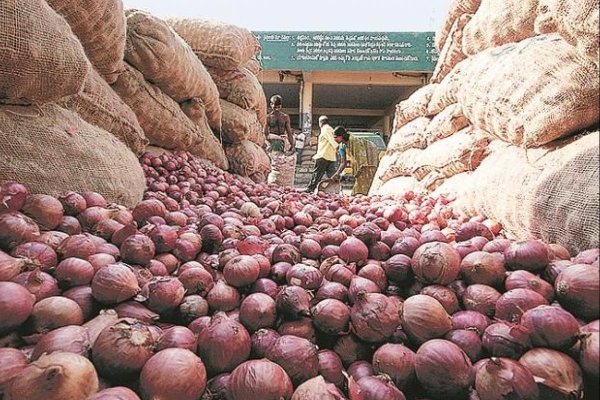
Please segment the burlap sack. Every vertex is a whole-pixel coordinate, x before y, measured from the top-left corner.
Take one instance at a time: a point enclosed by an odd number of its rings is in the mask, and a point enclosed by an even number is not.
[[[594,62],[598,63],[599,59],[599,49],[600,35],[599,30],[600,8],[600,4],[599,0],[539,0],[534,28],[536,34],[541,34],[557,32],[569,43],[577,47],[581,53],[591,58]]]
[[[572,138],[557,142],[542,148],[526,150],[512,146],[493,152],[473,174],[471,178],[458,195],[456,205],[470,215],[481,214],[499,221],[510,236],[521,240],[533,237],[539,238],[549,243],[560,243],[573,252],[598,247],[599,231],[599,140],[598,131],[586,136],[576,139]]]
[[[225,144],[239,143],[245,140],[251,140],[261,146],[264,141],[264,134],[255,112],[248,111],[226,100],[221,99],[220,101],[223,112],[222,123],[222,130],[223,140]],[[262,139],[262,143],[258,143]]]
[[[486,150],[490,140],[484,132],[471,128],[466,128],[446,138],[434,143],[423,150],[413,164],[412,174],[416,179],[421,180],[428,174],[434,171],[438,172],[443,177],[449,177],[463,172],[475,170],[487,154]]]
[[[160,147],[154,146],[147,146],[146,151],[146,153],[148,153],[154,156],[159,156],[163,154],[171,155],[173,152],[169,150]]]
[[[426,193],[426,190],[419,181],[411,177],[396,177],[386,182],[375,188],[372,186],[369,193],[371,195],[380,195],[384,196],[393,195],[401,196],[410,191],[417,193]]]
[[[261,63],[256,56],[253,56],[250,60],[243,64],[242,66],[250,71],[256,76],[257,76],[263,71]]]
[[[420,117],[401,127],[392,134],[385,153],[384,154],[384,158],[392,153],[403,152],[411,148],[422,149],[426,148],[426,139],[425,132],[427,127],[431,120],[426,117]]]
[[[267,182],[271,184],[275,184],[279,186],[286,186],[293,187],[294,183],[296,163],[296,155],[294,154],[289,155],[279,152],[270,152],[271,162],[271,171],[268,176]]]
[[[0,5],[0,103],[11,104],[36,104],[58,100],[65,96],[76,94],[81,90],[89,68],[89,64],[82,47],[66,22],[51,9],[44,0],[1,0]]]
[[[268,108],[266,96],[264,89],[261,87],[259,94],[258,106],[256,110],[257,117],[263,131],[267,123]]]
[[[255,182],[266,182],[268,176],[271,170],[271,161],[267,153],[259,146],[249,141],[245,141],[230,146],[226,146],[225,150],[229,161],[231,171],[242,176],[248,177]]]
[[[64,98],[57,103],[63,107],[76,112],[85,121],[113,134],[130,148],[135,154],[140,155],[144,152],[146,146],[149,142],[144,133],[135,114],[132,110],[107,83],[94,68],[91,68],[84,85],[83,89],[79,94]]]
[[[146,80],[156,85],[167,95],[179,103],[195,98],[200,98],[204,105],[210,126],[216,129],[220,129],[221,115],[221,109],[218,101],[219,93],[215,84],[205,67],[185,41],[164,21],[145,12],[136,10],[129,10],[127,14],[127,45],[125,51],[125,60],[143,74]]]
[[[387,167],[381,168],[381,162],[378,168],[377,176],[384,182],[399,176],[412,176],[417,164],[417,160],[421,157],[423,150],[417,149],[410,149],[402,153],[395,153],[390,156]]]
[[[467,58],[456,65],[444,78],[438,85],[437,83],[435,89],[428,104],[428,108],[427,113],[430,115],[436,115],[440,113],[449,106],[458,102],[457,95],[458,89],[461,84],[460,80],[461,78],[461,71],[466,68],[472,61],[468,58]]]
[[[599,118],[598,92],[600,87],[597,66],[586,58],[580,57],[575,48],[564,41],[560,35],[540,35],[521,42],[487,50],[473,57],[467,68],[463,71],[457,97],[462,105],[465,116],[474,124],[498,138],[516,145],[530,147],[539,146],[593,125]]]
[[[457,19],[464,14],[474,14],[481,4],[481,0],[453,0],[450,4],[448,12],[440,28],[435,36],[435,46],[438,52],[441,52],[451,31],[452,27]]]
[[[534,28],[538,0],[481,0],[481,4],[471,20],[463,30],[463,52],[468,55],[474,55],[486,49],[501,46],[508,43],[515,43],[535,35]]]
[[[464,14],[458,17],[452,26],[450,33],[441,51],[432,76],[429,82],[437,83],[441,82],[448,73],[455,67],[457,63],[463,60],[467,57],[462,50],[462,45],[463,29],[472,18],[474,14]]]
[[[191,100],[181,105],[182,111],[187,115],[191,115],[190,119],[194,124],[198,135],[187,151],[212,163],[219,168],[226,170],[230,167],[222,145],[223,141],[221,136],[214,133],[210,126],[203,107],[201,100],[197,99],[197,101]]]
[[[396,105],[394,121],[394,130],[398,130],[402,126],[411,121],[417,118],[429,115],[428,110],[428,105],[434,93],[437,89],[438,84],[430,84],[420,88],[413,93],[408,99],[403,101]]]
[[[443,196],[454,199],[464,188],[470,182],[473,172],[464,172],[445,179],[443,181],[432,193],[432,197],[437,198]]]
[[[34,193],[41,193],[55,195],[67,190],[84,191],[94,191],[103,195],[108,201],[132,207],[141,201],[145,187],[145,177],[137,157],[122,143],[109,133],[84,121],[75,113],[53,104],[47,104],[40,107],[34,106],[21,107],[13,106],[0,107],[0,181],[13,180],[23,183]]]
[[[199,19],[187,19],[176,18],[166,20],[169,24],[190,46],[203,63],[204,65],[225,70],[233,70],[250,60],[260,49],[260,44],[254,35],[246,29],[233,25],[213,20]]]
[[[146,81],[141,73],[127,63],[126,70],[120,74],[117,80],[112,87],[135,113],[145,133],[151,144],[165,148],[182,150],[187,149],[198,139],[199,134],[198,129],[184,113],[177,103],[155,86]]]
[[[461,105],[457,104],[454,104],[449,106],[433,118],[426,128],[424,133],[424,137],[428,145],[448,137],[461,130],[469,125],[468,119],[464,116]]]
[[[125,45],[126,24],[122,0],[85,1],[79,0],[47,0],[48,4],[67,20],[73,31],[82,44],[89,59],[93,65],[106,80],[107,82],[112,84],[124,67],[122,63]],[[60,51],[54,47],[51,51]]]

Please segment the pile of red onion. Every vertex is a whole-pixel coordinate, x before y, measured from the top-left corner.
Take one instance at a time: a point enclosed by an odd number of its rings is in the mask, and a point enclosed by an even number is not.
[[[254,183],[215,168],[183,151],[172,155],[145,155],[140,159],[148,181],[144,200],[132,209],[109,203],[100,194],[67,192],[56,197],[31,193],[17,182],[0,182],[0,399],[78,399],[346,399],[573,399],[598,397],[599,361],[599,249],[572,254],[562,246],[533,240],[517,242],[504,238],[500,225],[483,217],[467,219],[454,212],[451,199],[414,195],[347,198],[329,194],[310,195],[286,188]]]

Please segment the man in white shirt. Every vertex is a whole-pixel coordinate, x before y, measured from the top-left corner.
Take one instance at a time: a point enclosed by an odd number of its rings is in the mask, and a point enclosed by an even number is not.
[[[302,162],[302,155],[305,144],[306,139],[306,135],[305,133],[301,131],[296,135],[295,140],[295,147],[297,159],[297,165],[300,165]]]
[[[334,137],[334,130],[329,123],[328,117],[323,115],[319,119],[319,125],[321,129],[321,132],[318,139],[317,151],[313,158],[315,161],[315,166],[313,171],[311,180],[308,186],[307,191],[312,194],[320,182],[325,174],[326,174],[330,177],[334,175],[337,158],[337,150],[338,144]]]

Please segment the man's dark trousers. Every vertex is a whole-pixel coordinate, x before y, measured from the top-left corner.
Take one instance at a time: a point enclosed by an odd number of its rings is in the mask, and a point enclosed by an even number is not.
[[[336,162],[327,160],[323,158],[320,158],[315,161],[314,171],[313,169],[312,177],[307,189],[310,193],[314,192],[317,186],[321,181],[326,172],[329,178],[335,174],[335,166]]]

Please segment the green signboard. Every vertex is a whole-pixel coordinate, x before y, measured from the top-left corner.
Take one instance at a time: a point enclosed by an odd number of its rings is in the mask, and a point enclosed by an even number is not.
[[[382,71],[417,71],[428,72],[433,71],[438,55],[434,48],[434,32],[412,32],[396,33],[374,32],[264,32],[254,32],[262,47],[260,58],[265,70],[301,70],[305,71],[326,70],[363,71],[367,70]]]

